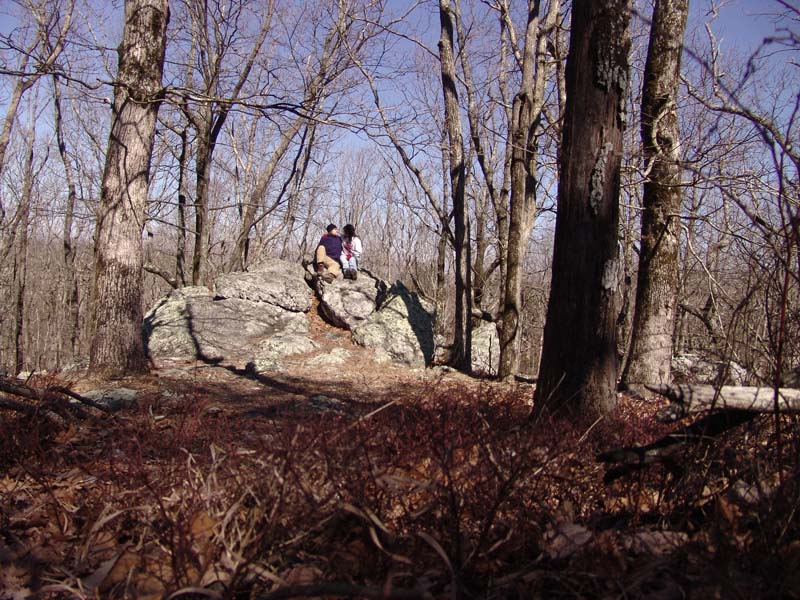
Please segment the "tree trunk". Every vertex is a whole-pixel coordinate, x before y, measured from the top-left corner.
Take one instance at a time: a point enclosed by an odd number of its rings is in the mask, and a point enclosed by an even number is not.
[[[622,385],[647,382],[669,383],[677,300],[679,246],[679,215],[681,204],[681,180],[679,134],[676,100],[684,32],[688,11],[688,0],[656,0],[645,72],[641,116],[641,133],[645,160],[650,171],[644,187],[641,246],[630,353],[622,379]]]
[[[542,356],[535,398],[537,413],[565,408],[597,415],[605,414],[616,405],[616,380],[618,365],[616,341],[618,266],[617,236],[618,232],[620,172],[625,103],[628,83],[628,55],[630,44],[627,31],[630,18],[628,2],[624,0],[577,0],[573,3],[572,26],[566,73],[567,99],[561,144],[559,189],[551,288],[544,334]]]
[[[60,87],[58,79],[55,75],[53,81],[54,91],[55,129],[59,152],[64,169],[68,193],[65,210],[63,230],[63,258],[65,271],[64,276],[64,304],[66,320],[64,328],[63,338],[66,343],[69,358],[73,359],[77,352],[77,343],[79,328],[79,288],[77,275],[75,267],[76,251],[72,237],[72,228],[75,204],[77,195],[72,166],[67,151],[63,131],[63,124]]]
[[[15,245],[13,267],[14,305],[15,325],[14,329],[15,373],[19,373],[24,370],[26,365],[24,336],[25,332],[25,295],[27,279],[27,266],[30,216],[33,188],[33,174],[34,142],[35,134],[31,132],[28,139],[24,169],[24,176],[16,218],[17,226],[17,231],[14,237]]]
[[[209,108],[207,113],[198,118],[203,122],[197,132],[196,164],[195,215],[195,224],[192,275],[192,285],[196,286],[205,284],[210,234],[208,221],[209,183],[214,144],[215,140],[210,140],[212,124],[208,122],[211,118]]]
[[[186,175],[188,171],[188,132],[185,127],[180,132],[181,144],[179,159],[177,221],[176,266],[175,278],[179,287],[186,286],[186,245],[187,241],[186,220],[186,206],[187,202],[186,187]]]
[[[776,390],[771,387],[731,386],[716,387],[711,385],[693,384],[684,384],[672,386],[664,384],[647,384],[646,388],[671,400],[671,407],[661,412],[670,418],[660,417],[661,421],[673,421],[690,414],[712,410],[737,410],[768,413],[775,411],[786,413],[800,413],[800,390],[791,388],[780,388]]]
[[[546,71],[545,59],[547,38],[557,19],[559,4],[558,0],[552,0],[545,20],[540,28],[539,14],[540,0],[529,0],[520,89],[514,99],[509,130],[511,141],[511,195],[507,249],[506,272],[501,315],[499,377],[504,378],[513,377],[519,370],[521,327],[521,290],[523,263],[531,231],[536,218],[536,165],[537,159],[536,142],[536,132],[544,102]]]
[[[441,32],[439,43],[440,64],[445,113],[445,125],[448,141],[451,191],[454,220],[455,271],[455,310],[452,364],[456,369],[467,373],[471,371],[471,330],[470,326],[471,304],[471,272],[469,260],[469,239],[467,234],[468,216],[465,192],[465,176],[464,149],[455,73],[454,50],[454,14],[449,0],[439,0]]]
[[[127,0],[125,8],[125,22],[122,42],[118,50],[118,84],[115,90],[112,123],[103,177],[95,243],[93,331],[90,353],[91,368],[113,373],[139,372],[147,369],[141,329],[143,259],[142,232],[146,211],[151,159],[157,113],[163,92],[161,84],[169,13],[167,0]]]

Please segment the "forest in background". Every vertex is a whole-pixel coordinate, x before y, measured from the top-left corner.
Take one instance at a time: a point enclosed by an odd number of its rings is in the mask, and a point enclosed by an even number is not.
[[[437,6],[423,2],[183,2],[170,3],[161,105],[158,115],[143,236],[146,272],[141,302],[145,310],[170,287],[207,283],[218,273],[241,269],[266,255],[297,261],[308,256],[327,222],[355,223],[367,249],[365,264],[388,279],[402,278],[440,306],[440,330],[451,336],[454,310],[452,208],[439,61]],[[699,352],[717,360],[734,360],[749,372],[753,383],[769,383],[798,363],[797,274],[797,7],[778,1],[758,4],[759,24],[774,28],[749,51],[718,37],[716,19],[731,3],[691,5],[678,92],[681,180],[678,294],[674,339],[675,353]],[[110,121],[122,8],[71,0],[8,3],[3,10],[1,99],[5,112],[2,142],[0,206],[3,311],[0,332],[0,361],[7,372],[60,368],[88,355],[91,336],[91,289],[95,229]],[[471,266],[473,318],[502,319],[511,200],[512,104],[522,82],[525,45],[539,40],[540,112],[532,125],[527,157],[533,182],[527,219],[522,228],[519,373],[537,373],[549,289],[570,14],[569,3],[538,3],[536,29],[527,41],[525,2],[459,2],[455,34],[457,95],[465,154],[465,193]],[[649,175],[640,137],[641,86],[652,9],[645,1],[633,9],[619,205],[619,354],[629,347],[641,230],[643,183]]]

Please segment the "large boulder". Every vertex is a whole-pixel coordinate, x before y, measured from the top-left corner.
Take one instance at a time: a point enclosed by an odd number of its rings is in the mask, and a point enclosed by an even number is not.
[[[311,307],[311,295],[304,281],[304,269],[300,264],[277,260],[263,261],[250,268],[249,272],[239,272],[221,275],[214,283],[214,294],[216,298],[234,298],[257,302],[264,302],[293,312],[307,312]]]
[[[274,365],[275,361],[287,355],[315,350],[317,346],[308,337],[308,323],[305,314],[311,307],[311,293],[303,280],[303,269],[300,265],[278,260],[269,260],[255,265],[250,271],[222,275],[214,282],[213,293],[204,287],[189,287],[174,291],[157,303],[145,317],[144,331],[149,355],[153,358],[197,358],[211,361],[248,362]]]
[[[474,373],[494,376],[498,373],[500,348],[498,331],[496,323],[492,322],[482,322],[480,325],[472,330],[472,342],[471,347],[472,363],[472,369]]]
[[[353,340],[358,344],[368,348],[381,349],[391,356],[393,361],[412,366],[422,367],[430,364],[433,357],[434,346],[433,331],[434,313],[432,305],[397,282],[389,290],[386,298],[376,311],[353,329]]]
[[[356,280],[345,279],[341,277],[336,278],[333,282],[327,283],[317,277],[315,281],[315,289],[320,302],[320,311],[323,317],[333,325],[349,330],[353,330],[372,315],[386,298],[389,287],[387,282],[372,275],[369,271],[361,270]]]

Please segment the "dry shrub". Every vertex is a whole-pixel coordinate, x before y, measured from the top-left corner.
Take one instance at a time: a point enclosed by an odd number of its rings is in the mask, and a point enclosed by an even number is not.
[[[145,397],[136,412],[90,421],[71,431],[43,431],[22,419],[2,421],[3,480],[0,559],[18,579],[1,585],[38,590],[42,596],[145,598],[208,596],[216,597],[363,596],[385,592],[396,597],[468,595],[491,597],[555,597],[642,596],[655,589],[723,595],[733,586],[748,595],[760,585],[786,597],[794,587],[786,566],[797,564],[798,440],[796,423],[765,417],[685,454],[681,465],[654,466],[605,486],[602,469],[594,460],[595,452],[612,447],[652,441],[667,430],[652,419],[656,407],[625,398],[618,413],[600,422],[573,420],[530,421],[529,391],[487,386],[421,389],[415,400],[328,408],[301,403],[272,405],[254,414],[224,410],[203,395]],[[662,544],[657,558],[641,547],[655,540]],[[764,492],[743,499],[744,483]]]

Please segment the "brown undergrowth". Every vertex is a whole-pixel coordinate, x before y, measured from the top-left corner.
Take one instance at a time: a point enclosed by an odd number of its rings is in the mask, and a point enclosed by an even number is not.
[[[3,412],[0,446],[0,598],[274,598],[303,597],[474,598],[563,598],[798,597],[800,550],[796,515],[799,503],[797,425],[768,416],[690,451],[679,462],[649,467],[605,485],[595,454],[607,448],[650,442],[668,430],[652,418],[658,406],[624,396],[615,415],[598,422],[574,420],[530,421],[530,387],[493,384],[455,376],[451,378],[419,378],[372,400],[363,385],[350,397],[302,397],[298,382],[287,397],[238,389],[196,380],[144,386],[137,408],[60,425],[34,416]]]

